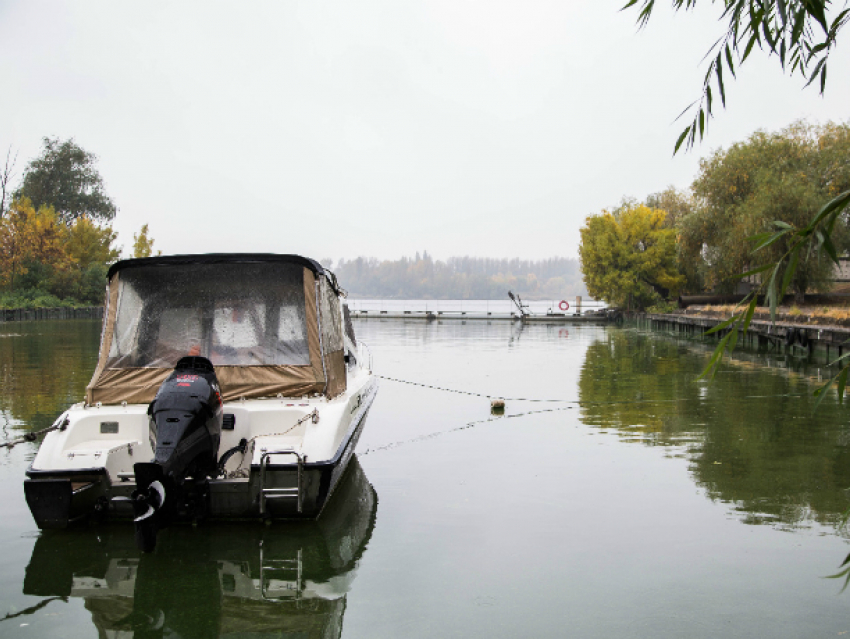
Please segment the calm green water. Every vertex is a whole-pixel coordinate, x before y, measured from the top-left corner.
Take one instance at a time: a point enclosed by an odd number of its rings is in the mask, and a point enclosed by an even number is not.
[[[380,375],[485,394],[570,401],[574,403],[508,401],[505,417],[490,417],[488,400],[383,380],[342,492],[319,522],[298,526],[210,525],[165,530],[155,555],[140,557],[125,526],[106,526],[42,536],[27,513],[21,484],[35,444],[0,452],[0,484],[5,512],[0,517],[0,636],[5,637],[795,637],[837,636],[850,632],[850,592],[840,595],[841,583],[823,577],[835,572],[850,548],[837,520],[847,507],[850,472],[848,410],[830,399],[813,416],[810,395],[821,372],[802,361],[745,353],[726,363],[711,384],[696,379],[710,353],[710,346],[626,328],[533,326],[520,330],[505,323],[430,323],[369,320],[355,324],[359,337],[370,345]],[[80,398],[95,363],[99,331],[97,322],[0,324],[0,417],[6,437],[49,425],[67,404]]]

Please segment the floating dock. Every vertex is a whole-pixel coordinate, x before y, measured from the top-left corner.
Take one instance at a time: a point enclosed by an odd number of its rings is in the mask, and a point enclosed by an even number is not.
[[[609,321],[609,311],[604,303],[579,297],[562,300],[533,300],[525,302],[517,295],[510,294],[510,300],[406,300],[384,299],[380,300],[352,299],[347,302],[352,317],[362,319],[372,318],[435,321],[449,320],[506,321],[522,321],[528,323],[596,323]]]
[[[425,311],[351,310],[352,318],[367,319],[375,318],[382,319],[413,319],[426,321],[459,320],[489,320],[514,321],[528,323],[606,323],[610,320],[603,314],[574,314],[562,313],[540,314],[530,314],[520,317],[515,314],[500,312],[460,311]]]

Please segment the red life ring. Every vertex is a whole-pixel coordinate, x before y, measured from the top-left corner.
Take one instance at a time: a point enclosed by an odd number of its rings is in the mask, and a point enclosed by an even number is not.
[[[569,308],[569,304],[567,301],[563,300],[559,303],[559,309],[563,311],[567,311]]]

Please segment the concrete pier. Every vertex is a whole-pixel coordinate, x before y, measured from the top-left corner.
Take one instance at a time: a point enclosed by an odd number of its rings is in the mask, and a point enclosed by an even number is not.
[[[745,338],[739,329],[728,328],[706,336],[707,331],[726,320],[722,318],[714,318],[696,315],[662,314],[636,314],[634,318],[638,326],[687,337],[720,340],[731,330],[739,330],[739,344],[756,349],[762,349],[779,353],[810,355],[817,353],[824,356],[829,363],[847,353],[850,346],[850,328],[831,325],[815,325],[807,323],[781,322],[772,323],[766,320],[752,320]]]

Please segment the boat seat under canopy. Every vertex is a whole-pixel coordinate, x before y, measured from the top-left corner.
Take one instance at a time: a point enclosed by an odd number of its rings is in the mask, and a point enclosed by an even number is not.
[[[116,263],[109,271],[106,309],[98,364],[87,390],[87,403],[146,403],[152,401],[159,387],[183,355],[200,355],[212,360],[221,386],[223,400],[276,396],[296,397],[320,393],[332,398],[345,390],[345,367],[340,304],[335,282],[317,262],[293,255],[219,255],[175,256],[128,260]]]

